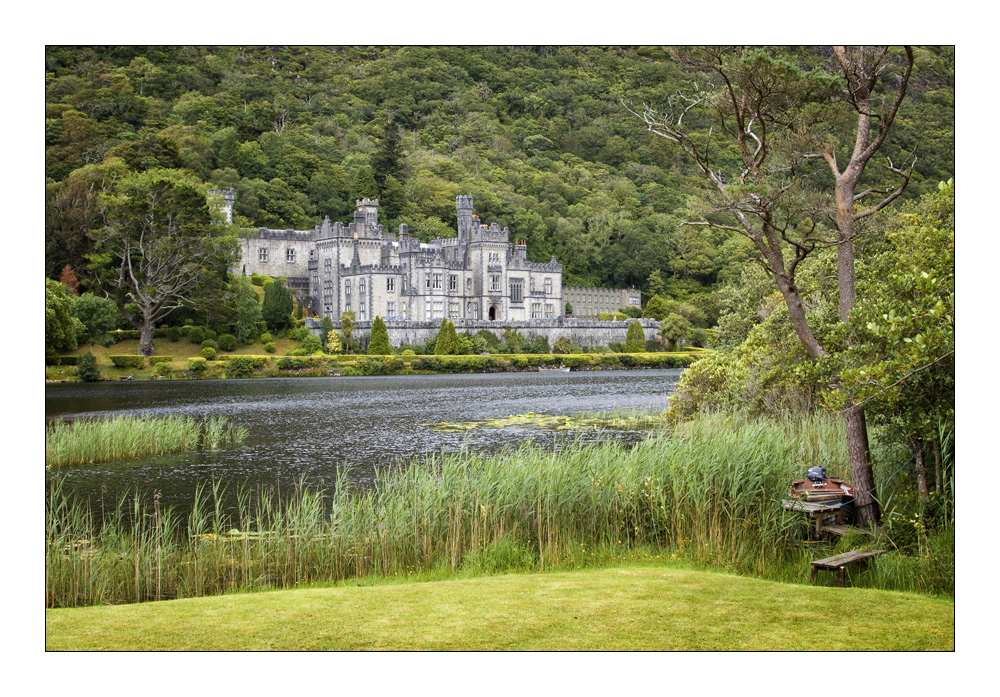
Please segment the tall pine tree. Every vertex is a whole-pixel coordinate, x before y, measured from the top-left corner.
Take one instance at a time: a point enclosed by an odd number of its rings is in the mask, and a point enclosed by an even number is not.
[[[351,189],[351,200],[374,199],[378,199],[378,188],[373,173],[372,167],[368,165],[364,165],[357,170]]]
[[[402,173],[403,169],[402,159],[403,155],[401,140],[398,128],[391,119],[384,129],[378,148],[371,158],[371,165],[374,171],[374,176],[379,192],[384,191],[387,178],[393,177],[402,183],[404,178]]]
[[[275,281],[266,287],[261,307],[262,317],[268,328],[276,332],[291,326],[292,322],[292,314],[294,303],[291,293],[284,285],[283,281]]]

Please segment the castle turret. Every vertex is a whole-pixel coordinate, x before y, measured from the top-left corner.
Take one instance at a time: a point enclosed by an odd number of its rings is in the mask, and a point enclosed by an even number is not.
[[[473,228],[473,197],[469,195],[460,195],[456,197],[457,213],[457,218],[458,238],[461,240],[468,239],[469,235]]]
[[[364,221],[374,229],[378,224],[378,207],[379,203],[378,199],[370,199],[366,198],[356,202],[357,210],[364,213]],[[354,217],[357,219],[357,215]]]

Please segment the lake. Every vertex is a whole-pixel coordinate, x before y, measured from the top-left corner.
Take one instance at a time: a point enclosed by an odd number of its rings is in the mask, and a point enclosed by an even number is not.
[[[570,415],[619,411],[663,412],[680,376],[681,369],[601,371],[321,378],[280,378],[229,380],[46,384],[46,419],[148,413],[156,416],[181,415],[199,418],[224,415],[250,429],[244,443],[214,451],[201,450],[118,462],[60,468],[46,473],[47,484],[56,473],[66,476],[65,487],[105,507],[128,492],[161,493],[161,503],[186,509],[197,486],[216,480],[233,489],[238,485],[291,489],[300,482],[316,488],[331,484],[341,469],[354,484],[370,485],[379,467],[441,452],[490,452],[517,447],[529,439],[547,448],[573,440],[638,440],[643,433],[623,431],[554,432],[516,427],[476,429],[462,432],[441,432],[428,424],[502,418],[527,412]]]

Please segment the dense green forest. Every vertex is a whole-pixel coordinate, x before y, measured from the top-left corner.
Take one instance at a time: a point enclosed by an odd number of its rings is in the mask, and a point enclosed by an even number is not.
[[[103,225],[96,197],[124,173],[159,168],[184,169],[213,188],[236,188],[236,224],[248,227],[311,228],[324,218],[347,221],[357,197],[378,196],[384,225],[408,224],[412,233],[424,239],[455,234],[455,195],[472,194],[483,222],[497,221],[528,242],[529,259],[546,262],[553,254],[563,265],[566,285],[638,286],[648,301],[654,291],[677,305],[695,327],[715,326],[753,252],[745,238],[725,230],[680,225],[705,214],[697,204],[709,185],[675,143],[650,133],[625,104],[660,106],[673,94],[705,80],[680,49],[668,47],[445,47],[139,47],[52,46],[46,49],[46,276],[57,279],[68,264],[86,289],[90,231]],[[917,199],[954,175],[954,51],[951,47],[916,48],[913,79],[883,152],[897,163],[912,151],[918,159],[904,198]],[[836,75],[829,48],[780,48],[782,57],[804,70],[822,66]],[[735,158],[730,141],[705,137],[706,155],[715,163]],[[878,185],[880,176],[874,162],[869,174]],[[817,164],[815,177],[830,176]]]

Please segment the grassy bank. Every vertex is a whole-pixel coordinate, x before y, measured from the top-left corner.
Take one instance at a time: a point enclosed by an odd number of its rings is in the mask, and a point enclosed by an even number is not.
[[[631,651],[636,650],[782,651],[793,650],[954,651],[954,602],[897,592],[790,585],[666,565],[632,564],[615,568],[547,574],[527,574],[432,582],[292,590],[121,606],[46,611],[46,650],[292,650],[387,650]]]
[[[140,368],[122,368],[111,365],[111,355],[135,355],[138,341],[123,341],[115,345],[110,353],[106,350],[94,350],[102,379],[115,380],[125,378],[138,380],[159,379],[193,379],[302,376],[319,377],[336,375],[349,376],[449,373],[523,372],[545,367],[565,366],[575,370],[597,370],[679,368],[688,366],[708,351],[695,349],[678,352],[621,354],[613,353],[555,354],[423,355],[408,354],[384,356],[315,354],[310,356],[287,356],[253,351],[254,346],[235,352],[220,352],[214,360],[202,360],[197,346],[180,342],[174,347],[179,350],[162,363],[170,370],[146,364]],[[64,365],[46,366],[46,380],[77,380],[75,367]]]
[[[122,416],[104,419],[79,419],[69,422],[55,422],[47,426],[45,446],[46,467],[106,462],[182,451],[199,447],[216,448],[223,444],[242,441],[246,434],[246,428],[234,425],[225,417],[212,417],[202,422],[191,417],[170,416],[159,418],[141,415],[137,416]]]
[[[553,452],[529,447],[487,458],[464,453],[383,470],[372,489],[352,490],[343,479],[328,491],[239,492],[239,516],[224,515],[218,490],[199,493],[189,520],[181,520],[154,501],[121,501],[119,514],[98,518],[53,484],[46,510],[46,603],[49,608],[199,596],[373,576],[402,577],[441,568],[452,572],[572,569],[608,565],[644,549],[647,557],[683,559],[698,565],[786,581],[808,581],[808,560],[840,551],[834,546],[803,544],[809,521],[779,505],[791,480],[813,465],[823,465],[834,476],[844,475],[843,426],[837,421],[819,419],[775,424],[726,420],[704,421],[682,433],[656,435],[631,448],[614,443],[566,447]],[[878,582],[881,588],[953,594],[953,544],[923,545],[915,557],[904,549],[878,558],[854,583]],[[877,461],[876,479],[880,481],[897,461]],[[838,545],[875,546],[874,540],[847,537]]]

